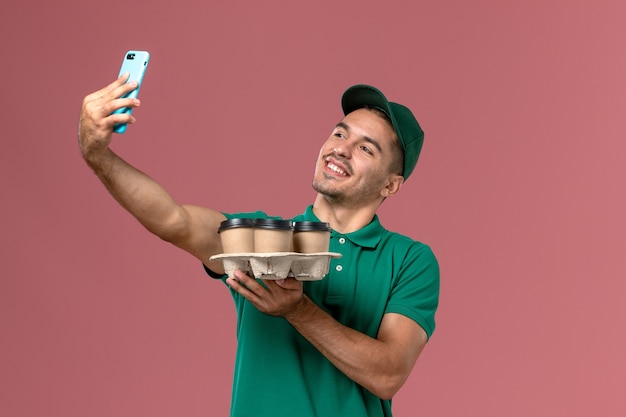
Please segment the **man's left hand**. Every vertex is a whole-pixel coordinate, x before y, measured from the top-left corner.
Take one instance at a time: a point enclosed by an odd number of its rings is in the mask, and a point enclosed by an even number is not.
[[[227,284],[235,291],[252,303],[259,311],[269,315],[283,317],[295,311],[301,303],[303,299],[303,283],[291,277],[285,279],[275,280],[264,280],[263,284],[251,277],[240,271],[235,271],[234,276],[226,280]]]

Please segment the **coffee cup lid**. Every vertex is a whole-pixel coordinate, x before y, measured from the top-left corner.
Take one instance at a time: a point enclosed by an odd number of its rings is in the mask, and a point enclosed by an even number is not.
[[[304,231],[330,231],[331,229],[329,223],[323,222],[304,221],[300,222],[295,222],[295,232]]]
[[[293,230],[294,226],[292,221],[288,220],[268,219],[255,219],[255,227],[259,228],[268,229],[291,230]]]
[[[235,218],[229,219],[221,222],[218,232],[228,229],[244,227],[255,227],[255,220],[248,218]]]

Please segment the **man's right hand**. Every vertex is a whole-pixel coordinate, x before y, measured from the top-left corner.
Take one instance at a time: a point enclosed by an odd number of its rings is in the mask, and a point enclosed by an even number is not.
[[[130,74],[126,73],[121,76],[115,81],[107,86],[85,97],[83,101],[79,122],[78,136],[80,149],[84,159],[91,164],[104,154],[110,144],[114,125],[121,123],[135,123],[135,118],[129,114],[112,114],[115,110],[125,107],[137,108],[140,104],[139,99],[125,98],[119,98],[137,88],[137,83],[134,81],[126,83]]]

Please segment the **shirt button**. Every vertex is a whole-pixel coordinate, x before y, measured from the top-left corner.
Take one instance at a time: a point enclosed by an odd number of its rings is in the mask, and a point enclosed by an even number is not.
[[[342,265],[337,265],[335,269],[337,270],[335,271],[341,272],[343,268]]]
[[[345,244],[346,240],[346,239],[342,237],[340,238],[339,239],[339,243],[341,244]]]

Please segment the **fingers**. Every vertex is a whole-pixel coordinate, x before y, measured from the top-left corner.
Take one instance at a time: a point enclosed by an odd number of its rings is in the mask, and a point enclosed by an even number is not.
[[[125,73],[105,87],[85,97],[83,103],[79,119],[78,134],[80,150],[84,158],[89,162],[95,163],[99,157],[103,156],[112,138],[113,128],[116,124],[131,124],[137,120],[128,112],[119,112],[118,109],[127,108],[134,108],[140,106],[140,100],[133,98],[119,98],[128,94],[138,86],[136,82],[127,82],[129,74]]]
[[[279,292],[290,291],[302,291],[302,282],[299,281],[293,278],[289,278],[276,280],[264,280],[263,284],[240,271],[235,271],[234,276],[226,280],[226,283],[237,292],[250,300],[258,298],[263,298]]]
[[[226,282],[230,287],[245,298],[254,303],[259,299],[259,297],[266,289],[255,280],[242,272],[238,270],[235,272],[233,277],[229,277]]]
[[[274,280],[275,279],[264,280],[265,287],[258,282],[241,271],[237,270],[234,274],[234,277],[227,279],[227,283],[232,283],[241,284],[253,292],[259,295],[264,291],[272,291],[274,288],[288,290],[299,290],[303,287],[301,282],[292,277]]]
[[[267,283],[269,288],[270,285],[274,286],[279,287],[286,290],[301,290],[303,283],[299,281],[292,277],[288,277],[288,278],[276,280],[268,281]]]
[[[242,288],[247,291],[256,294],[261,292],[266,289],[253,278],[252,278],[240,270],[235,270],[233,277],[231,277],[226,280],[228,284],[232,287]]]
[[[127,82],[129,75],[128,71],[119,77],[112,83],[97,91],[86,96],[83,102],[83,108],[100,109],[106,113],[100,116],[105,117],[114,111],[121,108],[128,107],[137,107],[141,104],[138,99],[124,98],[120,99],[132,91],[139,87],[136,81]],[[116,120],[115,123],[120,122]]]
[[[128,87],[131,87],[133,82],[129,83],[126,83],[130,74],[127,72],[118,77],[117,79],[108,85],[90,94],[85,97],[85,102],[93,101],[103,97],[108,96],[119,88],[125,85]],[[117,98],[124,94],[123,93],[111,98]],[[132,87],[129,91],[132,91]]]
[[[105,116],[110,115],[114,116],[120,114],[129,113],[120,109],[131,108],[135,108],[140,106],[141,104],[140,100],[136,98],[120,98],[118,99],[114,99],[110,101],[103,103],[102,108],[105,114]],[[119,123],[118,120],[114,122]]]
[[[117,110],[124,108],[135,108],[140,106],[140,100],[133,98],[122,98],[108,99],[104,96],[94,100],[84,103],[81,114],[80,120],[82,125],[89,131],[98,131],[102,129],[106,131],[112,128],[115,124],[128,123],[134,123],[136,119],[128,112],[117,112]]]
[[[261,283],[240,271],[235,271],[234,275],[226,280],[231,289],[238,293],[254,305],[261,312],[274,316],[283,316],[294,310],[302,299],[303,293],[302,291],[303,287],[302,282],[298,281],[293,278],[289,278],[281,280],[266,280]]]
[[[137,121],[136,120],[131,114],[125,113],[113,113],[106,118],[107,126],[114,126],[118,124],[133,124]]]
[[[91,121],[96,128],[100,127],[109,128],[116,124],[125,123],[135,123],[135,118],[125,112],[115,112],[120,109],[125,108],[135,108],[140,106],[140,101],[135,98],[119,98],[126,95],[138,87],[137,81],[126,82],[130,74],[126,73],[107,86],[85,97],[83,101],[81,120],[86,121]]]

